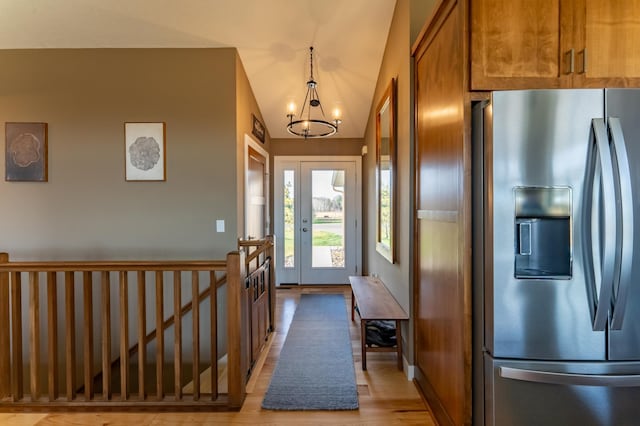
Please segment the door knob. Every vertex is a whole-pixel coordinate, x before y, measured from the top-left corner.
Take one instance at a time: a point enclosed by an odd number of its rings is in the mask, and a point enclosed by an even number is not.
[[[308,232],[308,228],[304,227],[302,229],[303,232]]]

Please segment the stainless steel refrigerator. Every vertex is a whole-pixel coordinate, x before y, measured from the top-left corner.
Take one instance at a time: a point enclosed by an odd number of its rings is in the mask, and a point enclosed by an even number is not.
[[[492,92],[490,100],[473,106],[474,319],[474,424],[505,425],[640,425],[640,89],[589,89],[585,90],[549,90]]]

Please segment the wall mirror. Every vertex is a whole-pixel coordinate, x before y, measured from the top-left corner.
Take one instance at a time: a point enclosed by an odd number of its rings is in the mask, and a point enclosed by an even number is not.
[[[376,108],[376,207],[377,223],[376,250],[393,264],[396,260],[395,251],[395,221],[396,213],[395,209],[396,163],[396,81],[392,79]]]

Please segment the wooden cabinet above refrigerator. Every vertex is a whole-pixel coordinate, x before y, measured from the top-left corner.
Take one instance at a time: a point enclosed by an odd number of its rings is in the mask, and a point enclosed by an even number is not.
[[[603,87],[640,87],[640,52],[636,47],[640,41],[640,3],[633,0],[620,0],[613,2],[609,0],[470,0],[470,33],[471,90]]]

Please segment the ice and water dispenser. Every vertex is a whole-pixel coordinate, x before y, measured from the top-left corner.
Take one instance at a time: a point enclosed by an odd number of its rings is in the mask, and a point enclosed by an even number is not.
[[[567,187],[515,187],[514,191],[515,199],[515,277],[522,279],[570,279],[572,275],[571,194],[571,189]]]

